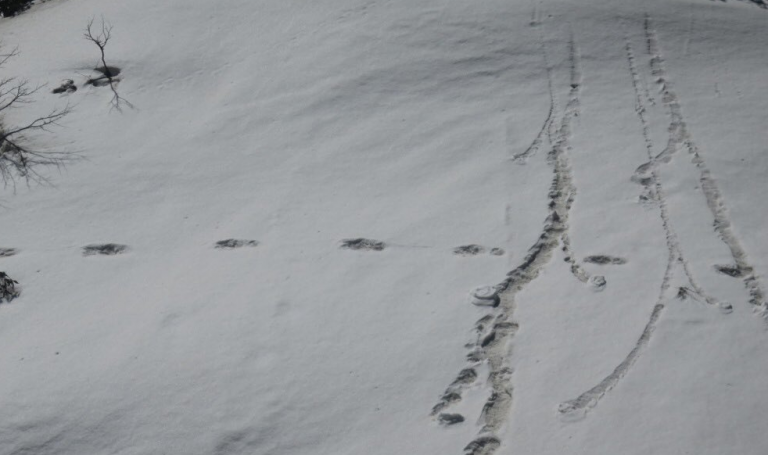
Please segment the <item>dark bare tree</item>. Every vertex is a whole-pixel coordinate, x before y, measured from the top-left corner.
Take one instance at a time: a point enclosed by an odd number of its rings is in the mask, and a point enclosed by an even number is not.
[[[60,166],[74,157],[68,152],[43,150],[34,147],[28,139],[28,135],[35,132],[49,132],[51,127],[57,125],[60,120],[71,112],[70,105],[60,108],[56,108],[30,122],[19,125],[11,125],[0,121],[0,177],[6,185],[10,183],[15,187],[17,177],[26,181],[45,182],[46,180],[36,169],[38,165],[51,165]],[[13,109],[29,103],[32,97],[42,86],[31,86],[26,80],[10,77],[0,79],[0,120],[2,120],[2,115]],[[0,54],[0,68],[10,59],[18,55],[18,48],[7,54]]]
[[[84,34],[84,38],[93,43],[99,48],[100,56],[101,66],[94,69],[102,74],[101,76],[89,79],[86,83],[96,86],[108,85],[111,89],[113,93],[113,97],[111,101],[112,108],[121,111],[124,105],[130,108],[134,107],[131,103],[118,94],[117,87],[119,70],[115,67],[111,67],[106,63],[105,49],[112,36],[112,25],[102,17],[100,27],[94,27],[95,19],[91,19],[87,25]]]

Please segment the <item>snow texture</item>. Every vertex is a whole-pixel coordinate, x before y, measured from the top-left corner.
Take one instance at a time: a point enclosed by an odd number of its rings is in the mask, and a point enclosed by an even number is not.
[[[2,49],[21,51],[0,69],[0,77],[17,77],[42,86],[30,103],[6,113],[2,121],[20,124],[66,104],[75,108],[58,129],[26,137],[41,149],[73,151],[83,158],[61,169],[38,168],[49,185],[7,186],[0,198],[0,269],[8,280],[0,314],[0,454],[371,455],[634,454],[763,455],[768,443],[763,421],[768,407],[768,298],[768,139],[764,123],[768,105],[768,12],[763,1],[657,0],[417,0],[229,0],[215,5],[203,0],[48,0],[13,18],[0,18]],[[112,84],[87,83],[105,77],[97,49],[81,37],[88,20],[103,17],[114,26],[105,59],[119,76]],[[112,87],[130,104],[111,110]]]

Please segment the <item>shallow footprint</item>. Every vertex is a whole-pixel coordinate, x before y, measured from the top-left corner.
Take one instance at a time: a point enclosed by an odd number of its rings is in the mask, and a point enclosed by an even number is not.
[[[102,255],[115,255],[122,254],[128,251],[128,246],[126,245],[110,243],[105,244],[93,244],[82,247],[83,252],[83,256]]]
[[[0,248],[0,257],[10,257],[16,255],[18,252],[18,250],[13,248]]]
[[[356,238],[354,239],[346,239],[342,240],[341,244],[341,248],[348,249],[357,250],[361,250],[382,251],[387,245],[383,242],[375,240],[363,238]]]
[[[483,246],[475,244],[468,244],[470,245],[465,245],[454,248],[453,253],[457,255],[466,256],[472,256],[477,255],[484,252],[486,250]]]
[[[714,265],[715,269],[720,273],[731,277],[738,278],[743,277],[744,273],[743,273],[742,269],[735,265]]]
[[[604,290],[607,284],[607,282],[604,276],[595,275],[589,279],[589,283],[595,292],[600,292]]]
[[[600,265],[622,265],[627,263],[626,259],[620,257],[616,257],[605,255],[592,255],[584,258],[584,262],[589,263]]]
[[[438,422],[442,425],[449,426],[464,422],[465,418],[460,414],[455,414],[443,413],[438,416]]]
[[[465,455],[485,455],[494,453],[500,446],[501,442],[497,437],[490,435],[480,436],[468,444],[464,449]]]
[[[216,241],[215,248],[220,249],[230,249],[246,247],[254,247],[258,246],[259,242],[254,240],[234,239],[228,239],[224,240]]]

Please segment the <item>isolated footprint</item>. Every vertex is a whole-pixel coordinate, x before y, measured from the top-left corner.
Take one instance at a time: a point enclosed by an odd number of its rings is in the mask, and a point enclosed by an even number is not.
[[[370,239],[362,238],[356,238],[354,239],[345,239],[341,241],[341,248],[348,249],[359,250],[382,251],[386,246],[385,242]]]
[[[126,245],[110,243],[105,244],[94,244],[88,245],[83,247],[83,256],[102,255],[115,255],[122,254],[128,251],[128,246]]]
[[[464,256],[472,256],[477,255],[482,253],[486,250],[483,246],[474,244],[468,244],[470,245],[465,245],[457,247],[453,250],[453,254]]]
[[[232,249],[246,247],[254,247],[258,246],[259,242],[254,240],[234,239],[228,239],[224,240],[216,241],[215,248],[220,249]]]
[[[593,255],[584,258],[584,262],[589,263],[600,265],[622,265],[627,263],[626,259],[620,257],[616,257],[605,255]]]
[[[18,252],[18,250],[13,248],[0,248],[0,257],[10,257],[16,255]]]
[[[486,250],[485,246],[474,244],[460,246],[453,249],[453,254],[461,256],[473,256],[478,255],[484,253]],[[489,254],[496,256],[500,256],[505,254],[505,251],[501,248],[495,247],[490,249]]]
[[[67,79],[63,81],[59,87],[53,89],[52,92],[54,94],[68,94],[77,91],[77,87],[74,85],[74,81],[71,79]]]

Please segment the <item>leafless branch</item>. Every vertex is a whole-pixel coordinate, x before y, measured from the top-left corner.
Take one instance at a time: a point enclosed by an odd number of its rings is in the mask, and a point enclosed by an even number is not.
[[[39,165],[52,165],[59,167],[71,160],[77,158],[71,153],[35,149],[26,136],[34,132],[50,132],[49,128],[57,125],[60,120],[72,111],[69,105],[62,108],[53,109],[47,114],[39,117],[25,124],[17,125],[9,125],[0,123],[0,177],[6,186],[11,184],[15,190],[17,177],[25,180],[28,184],[32,181],[45,184],[48,180],[36,170]],[[31,87],[27,81],[14,78],[0,79],[0,113],[30,102],[32,97],[41,87]],[[10,57],[19,55],[16,49],[2,58],[0,62],[7,62]]]
[[[0,54],[0,67],[4,64],[10,59],[18,55],[19,52],[18,47],[16,47],[9,52],[11,53],[4,54]],[[1,42],[0,45],[2,44]]]
[[[83,35],[85,39],[93,43],[98,47],[102,66],[96,70],[102,73],[101,77],[89,79],[88,83],[95,86],[105,85],[109,85],[113,95],[111,102],[112,108],[118,111],[122,111],[123,106],[134,108],[133,104],[121,96],[117,90],[117,85],[119,81],[118,75],[113,68],[107,64],[105,56],[105,49],[110,39],[113,26],[102,17],[100,29],[94,25],[96,19],[91,19],[87,25]],[[107,84],[101,83],[106,78]]]
[[[105,76],[112,81],[112,76],[111,71],[106,62],[105,57],[105,49],[111,37],[112,25],[102,17],[101,22],[101,31],[94,33],[94,23],[95,19],[92,18],[89,22],[84,33],[84,38],[94,43],[99,48],[100,52],[104,76]]]

